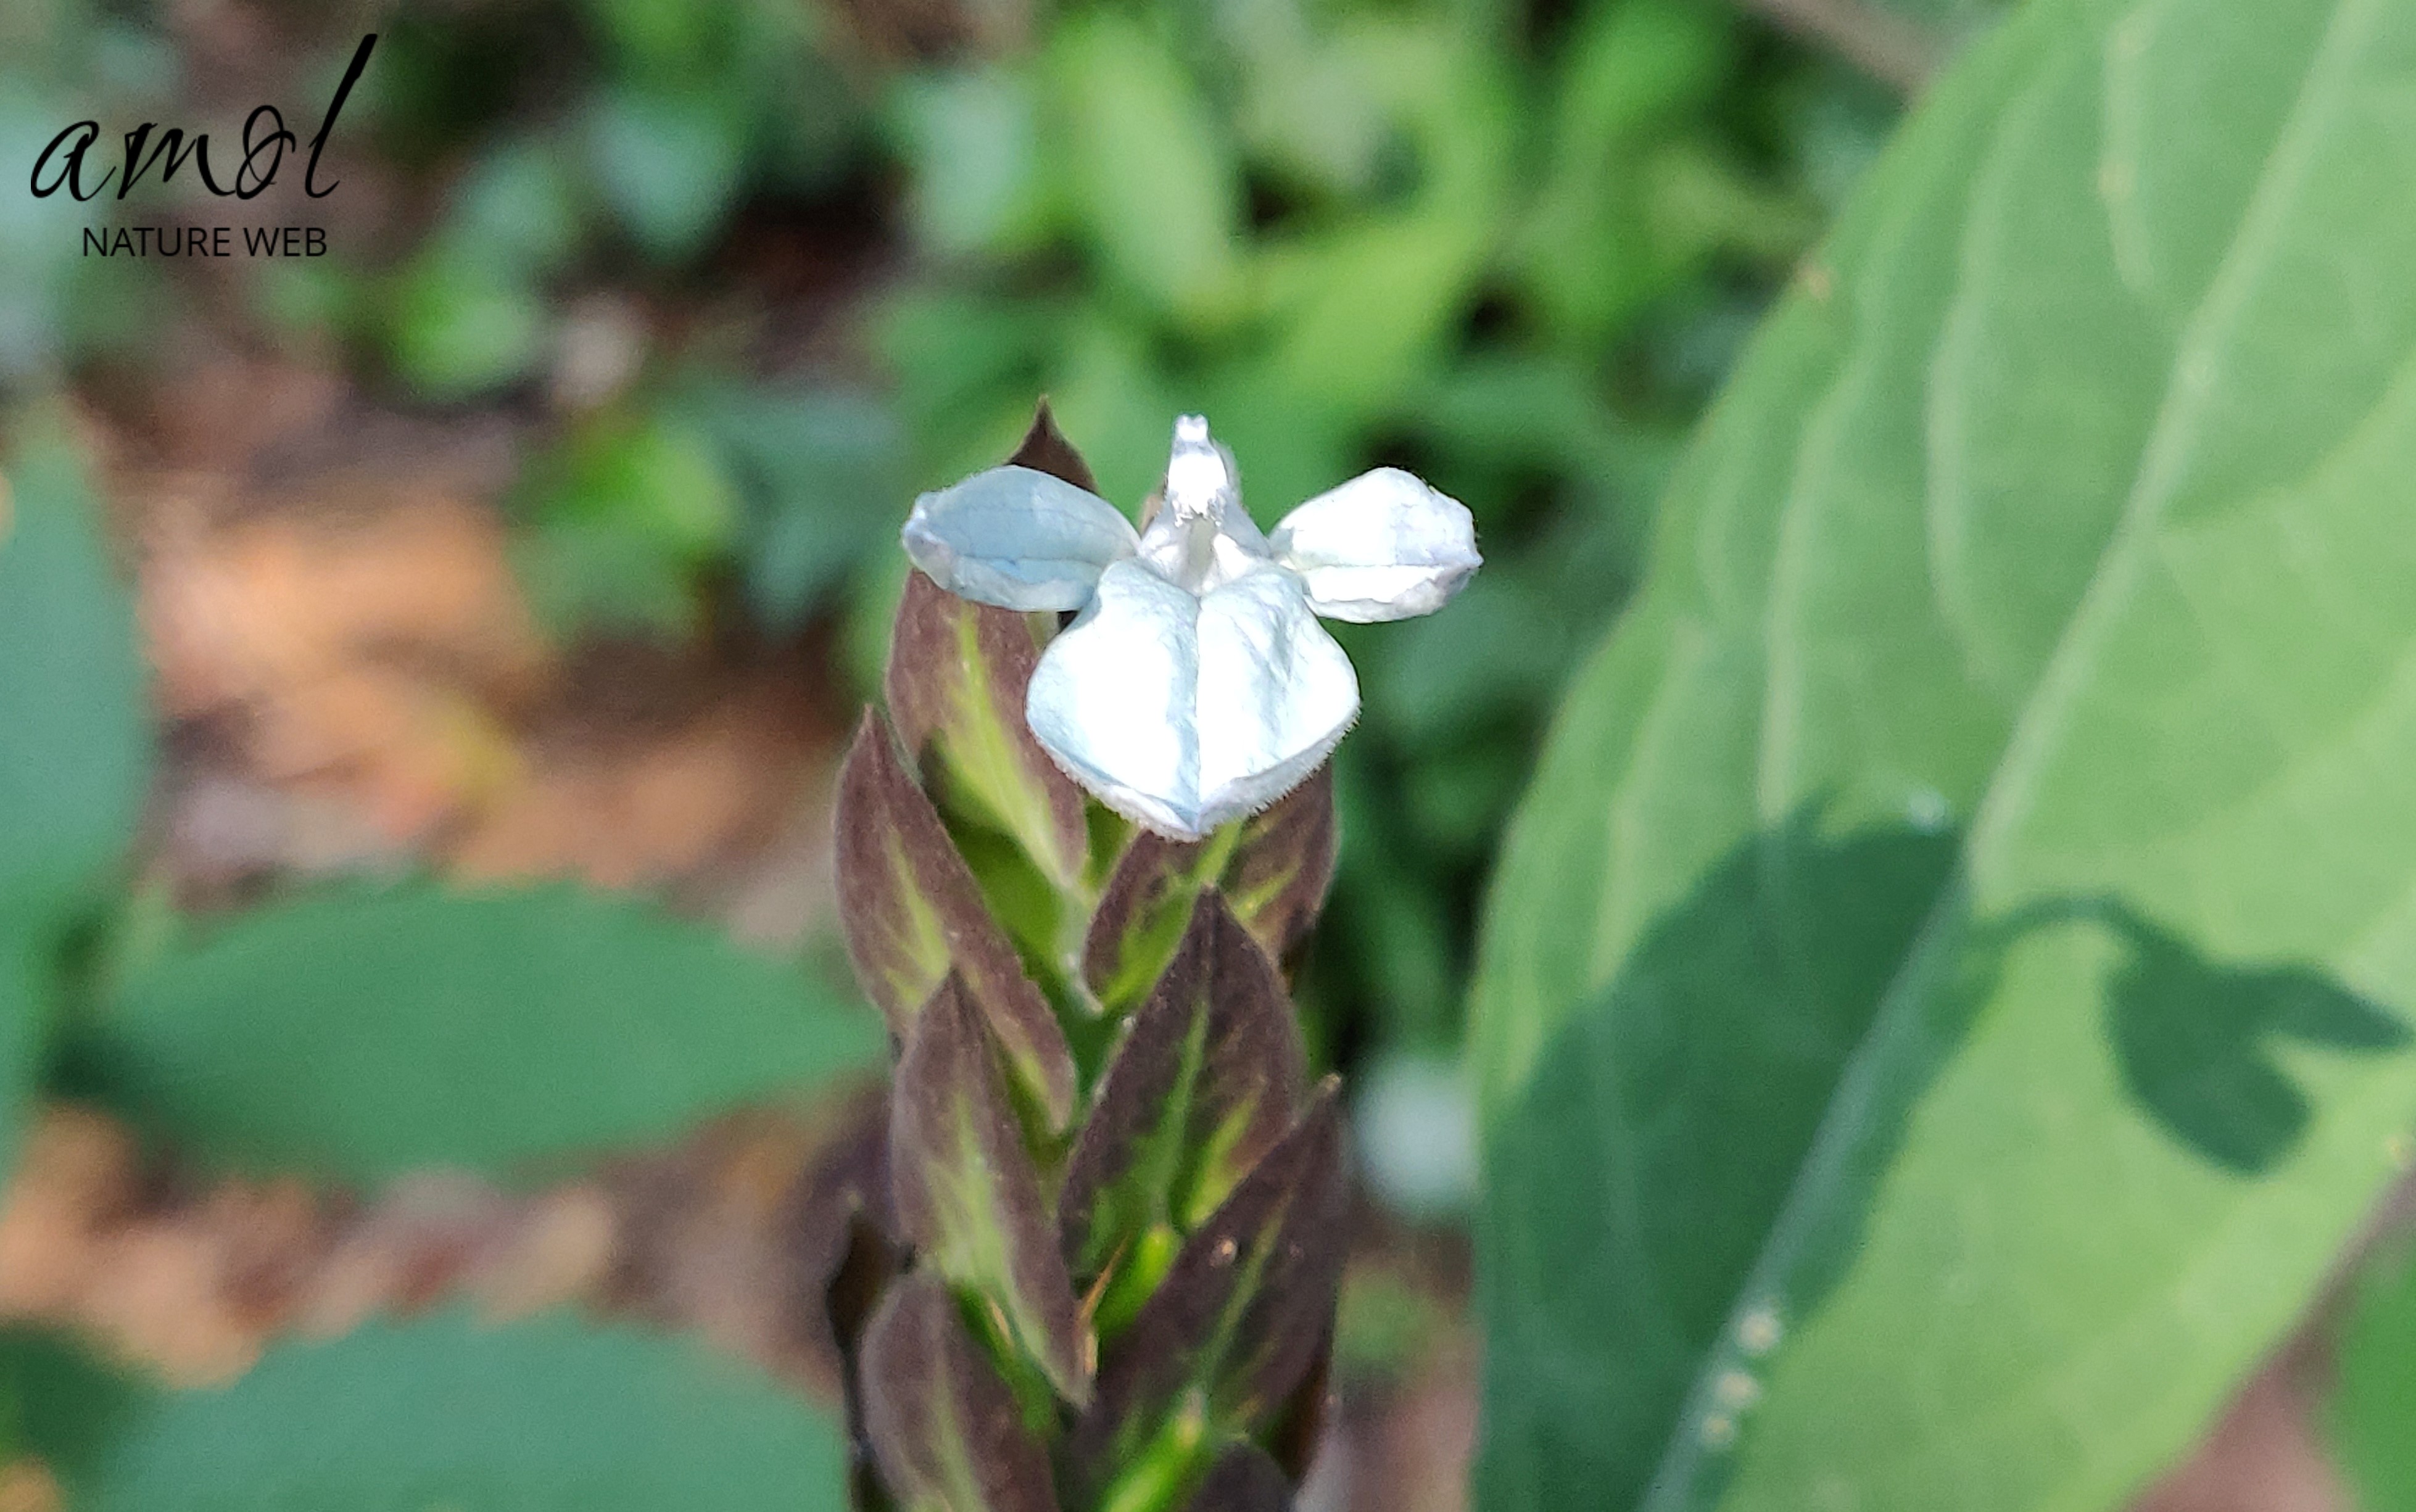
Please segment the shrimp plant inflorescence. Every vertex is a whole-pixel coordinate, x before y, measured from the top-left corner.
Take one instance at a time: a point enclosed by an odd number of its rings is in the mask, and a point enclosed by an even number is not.
[[[1233,460],[1196,416],[1178,420],[1167,476],[1137,528],[1109,502],[1044,410],[1012,461],[917,501],[903,537],[914,563],[886,669],[886,714],[868,711],[841,774],[838,876],[851,955],[899,1047],[883,1148],[832,1309],[847,1359],[860,1504],[897,1512],[1200,1512],[1288,1507],[1314,1435],[1344,1251],[1349,1187],[1335,1080],[1313,1083],[1285,979],[1321,908],[1337,844],[1327,758],[1358,711],[1357,679],[1318,616],[1367,621],[1425,613],[1442,605],[1479,565],[1468,511],[1403,471],[1379,468],[1301,506],[1265,535],[1242,508]]]

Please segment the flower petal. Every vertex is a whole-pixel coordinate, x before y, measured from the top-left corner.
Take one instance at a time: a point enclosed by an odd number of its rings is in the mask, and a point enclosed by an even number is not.
[[[964,598],[1018,611],[1077,610],[1088,602],[1103,569],[1133,554],[1140,539],[1129,521],[1105,499],[1041,471],[1011,464],[987,470],[946,489],[918,497],[902,535],[908,556],[939,585]]]
[[[1111,566],[1101,577],[1090,607],[1047,646],[1031,681],[1026,705],[1028,722],[1039,742],[1074,779],[1119,812],[1164,834],[1196,839],[1198,739],[1196,718],[1199,600],[1135,561]]]
[[[1345,653],[1319,624],[1298,580],[1281,569],[1252,573],[1203,597],[1199,627],[1199,688],[1200,826],[1202,832],[1266,808],[1306,779],[1329,755],[1359,713],[1356,675]]]
[[[1102,576],[1093,606],[1049,646],[1032,681],[1026,713],[1034,734],[1074,779],[1117,810],[1164,835],[1188,840],[1271,804],[1314,771],[1347,729],[1358,711],[1358,685],[1346,656],[1316,622],[1297,581],[1281,569],[1254,572],[1197,598],[1137,563],[1118,563]]]
[[[1270,540],[1277,559],[1300,576],[1316,613],[1352,622],[1384,621],[1427,614],[1445,604],[1480,565],[1472,519],[1466,507],[1403,470],[1387,467],[1370,471],[1297,507],[1278,524]]]

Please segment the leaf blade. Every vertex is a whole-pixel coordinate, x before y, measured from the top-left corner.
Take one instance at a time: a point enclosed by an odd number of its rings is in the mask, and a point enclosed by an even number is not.
[[[130,597],[112,572],[81,460],[64,436],[38,429],[0,478],[0,1185],[6,1185],[31,1109],[53,1013],[53,980],[59,937],[96,882],[128,848],[147,786],[153,755],[141,654]]]
[[[2170,7],[2124,18],[2081,3],[2022,13],[1942,83],[1751,355],[1676,483],[1647,588],[1563,713],[1490,903],[1475,1036],[1487,1116],[1488,1507],[1645,1502],[1648,1505],[1921,1505],[1946,1483],[1986,1508],[2106,1504],[2175,1452],[2301,1306],[2378,1185],[2412,1072],[2400,1048],[2410,993],[2396,913],[2410,815],[2376,760],[2408,738],[2400,672],[2414,626],[2373,598],[2377,574],[2407,571],[2407,548],[2384,519],[2404,435],[2416,303],[2347,299],[2405,256],[2406,135],[2367,131],[2415,39],[2403,5]],[[1840,944],[1835,898],[1870,903]],[[2232,100],[2219,128],[2183,100]]]
[[[152,756],[142,659],[130,597],[111,571],[80,461],[63,438],[43,433],[27,445],[0,483],[0,902],[55,908],[121,853],[129,839],[148,779]]]
[[[1142,829],[1132,836],[1110,875],[1086,933],[1083,957],[1084,976],[1108,1013],[1122,1013],[1141,1000],[1168,965],[1198,897],[1212,885],[1224,892],[1229,906],[1270,957],[1281,964],[1292,961],[1314,928],[1334,876],[1338,840],[1330,762],[1269,809],[1240,822],[1231,834],[1195,842],[1176,841]]]
[[[182,1392],[99,1383],[88,1368],[72,1370],[78,1391],[29,1391],[35,1442],[52,1452],[75,1505],[101,1512],[223,1512],[342,1505],[381,1512],[449,1505],[472,1511],[576,1503],[601,1509],[690,1506],[844,1508],[844,1452],[835,1425],[748,1368],[672,1341],[555,1316],[496,1330],[444,1315],[406,1323],[374,1323],[341,1340],[276,1347],[249,1375],[225,1389]],[[53,1357],[37,1383],[54,1384],[66,1364]],[[104,1426],[88,1410],[98,1401],[109,1406]]]
[[[1062,892],[1077,889],[1088,862],[1089,840],[1081,794],[1036,744],[1023,717],[1024,701],[1040,652],[1022,615],[958,597],[917,572],[909,575],[895,624],[885,692],[891,718],[915,765],[931,777],[945,777],[972,797],[980,813],[1014,838],[1028,857]]]
[[[735,1102],[871,1069],[882,1054],[872,1021],[781,966],[741,950],[714,932],[631,902],[565,887],[481,894],[412,887],[342,890],[261,909],[157,961],[123,986],[69,1047],[102,1098],[204,1159],[255,1171],[294,1171],[371,1181],[431,1164],[506,1172],[523,1162],[664,1137]]]

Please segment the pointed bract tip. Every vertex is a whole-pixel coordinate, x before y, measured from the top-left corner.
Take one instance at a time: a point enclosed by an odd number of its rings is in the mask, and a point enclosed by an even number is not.
[[[1097,493],[1097,482],[1092,469],[1058,426],[1049,401],[1045,396],[1036,404],[1034,419],[1019,447],[1007,460],[1007,465],[1019,466],[1041,472],[1092,493]]]

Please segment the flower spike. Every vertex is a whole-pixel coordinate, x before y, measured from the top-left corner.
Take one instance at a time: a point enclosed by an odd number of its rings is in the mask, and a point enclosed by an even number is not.
[[[867,1507],[967,1512],[1288,1512],[1309,1461],[1325,1396],[1352,1189],[1335,1078],[1312,1087],[1284,971],[1320,911],[1336,866],[1334,778],[1322,763],[1357,709],[1356,676],[1316,616],[1396,617],[1443,602],[1477,561],[1465,510],[1402,474],[1374,473],[1304,507],[1270,540],[1242,509],[1235,461],[1196,416],[1179,421],[1158,505],[1139,531],[1109,504],[1043,407],[1011,462],[920,499],[903,534],[921,573],[900,602],[884,683],[889,712],[868,711],[841,772],[835,839],[842,912],[860,980],[888,1013],[898,1055],[883,1117],[840,1176],[857,1208],[824,1293],[849,1404],[857,1500]],[[1115,824],[1064,773],[1150,827]]]

